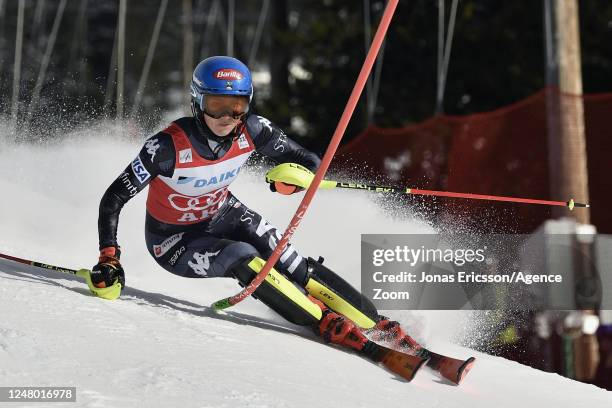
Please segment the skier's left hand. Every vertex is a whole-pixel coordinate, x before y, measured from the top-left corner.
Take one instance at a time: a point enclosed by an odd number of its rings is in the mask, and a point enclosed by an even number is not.
[[[279,181],[274,181],[270,183],[269,182],[271,192],[277,192],[281,194],[288,195],[305,190],[301,187],[296,185],[286,183]]]
[[[281,163],[266,173],[266,180],[270,185],[271,192],[277,192],[281,194],[288,195],[301,191],[308,187],[312,181],[314,174],[308,169],[296,163]]]

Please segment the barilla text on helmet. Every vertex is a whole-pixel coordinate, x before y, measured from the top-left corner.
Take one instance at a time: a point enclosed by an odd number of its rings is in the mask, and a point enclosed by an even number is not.
[[[233,69],[225,68],[227,69],[222,69],[218,70],[213,73],[213,77],[216,79],[227,80],[241,80],[245,77],[244,76],[240,71]]]

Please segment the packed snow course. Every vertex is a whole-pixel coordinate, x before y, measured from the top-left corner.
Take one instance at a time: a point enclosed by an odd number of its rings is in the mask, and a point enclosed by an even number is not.
[[[54,407],[412,407],[515,407],[519,406],[612,407],[612,393],[453,344],[454,335],[467,325],[479,328],[461,312],[388,311],[388,315],[403,322],[417,339],[436,351],[463,358],[474,355],[478,362],[460,387],[451,385],[424,368],[410,384],[353,353],[325,344],[308,329],[291,325],[252,298],[218,316],[209,309],[211,302],[235,293],[240,287],[231,279],[190,280],[171,275],[160,268],[147,253],[143,240],[145,192],[131,200],[121,214],[119,237],[128,286],[118,301],[107,301],[91,296],[82,281],[72,276],[0,260],[0,386],[71,386],[77,388],[77,402],[49,404]],[[75,269],[92,266],[97,260],[97,216],[99,200],[108,186],[137,154],[141,141],[127,141],[114,135],[122,129],[104,126],[69,134],[64,141],[51,144],[0,144],[0,253]],[[408,233],[433,231],[426,223],[395,219],[381,209],[369,193],[357,191],[320,191],[292,241],[304,256],[324,256],[327,265],[357,286],[360,281],[360,233]],[[269,192],[261,171],[244,171],[231,190],[247,205],[284,230],[301,198],[301,194],[288,197]],[[41,407],[44,403],[10,405]]]

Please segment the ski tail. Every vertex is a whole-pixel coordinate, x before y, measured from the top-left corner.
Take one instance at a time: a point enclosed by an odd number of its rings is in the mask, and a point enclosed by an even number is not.
[[[389,370],[405,379],[409,382],[412,380],[418,371],[428,359],[398,351],[389,348],[375,343],[369,340],[362,351],[369,359],[377,363],[381,363]]]
[[[429,367],[435,370],[444,378],[457,385],[461,383],[465,377],[469,372],[475,363],[475,358],[471,357],[465,360],[456,359],[439,354],[430,352],[430,358],[427,364]]]

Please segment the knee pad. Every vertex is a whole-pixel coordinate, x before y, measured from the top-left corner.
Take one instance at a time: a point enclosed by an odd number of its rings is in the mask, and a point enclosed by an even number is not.
[[[319,322],[322,316],[321,308],[309,300],[305,294],[282,274],[272,268],[266,278],[254,293],[254,296],[279,314],[287,320],[295,324],[305,326],[311,326]],[[228,270],[240,283],[243,287],[248,285],[263,268],[265,261],[258,257],[249,257],[236,263]]]
[[[321,301],[331,309],[347,317],[362,328],[367,329],[374,327],[380,317],[376,308],[370,300],[354,288],[347,282],[335,273],[312,258],[308,258],[307,262],[308,266],[307,278],[304,287],[310,295]]]

